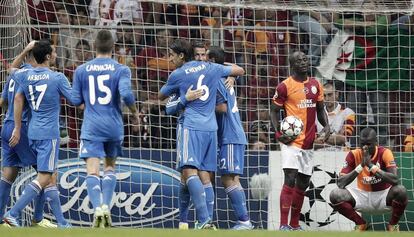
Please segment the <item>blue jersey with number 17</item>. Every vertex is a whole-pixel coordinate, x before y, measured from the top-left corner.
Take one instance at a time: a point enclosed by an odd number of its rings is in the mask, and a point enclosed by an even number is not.
[[[61,100],[61,96],[63,96],[71,102],[71,96],[70,98],[71,89],[70,85],[66,77],[61,73],[53,71],[45,67],[37,67],[39,68],[30,69],[15,75],[15,81],[18,86],[17,93],[24,93],[25,97],[29,104],[31,111],[31,116],[28,129],[28,138],[32,140],[40,140],[57,139],[60,137],[59,128],[59,119]]]
[[[179,68],[173,71],[168,80],[166,85],[161,88],[161,94],[168,96],[179,91],[180,95],[185,95],[189,87],[193,89],[203,89],[204,93],[203,96],[196,100],[188,102],[186,105],[184,113],[184,123],[182,127],[200,131],[217,131],[217,123],[215,115],[216,98],[219,84],[222,77],[227,77],[231,72],[231,66],[225,66],[209,62],[195,61],[191,61],[186,63]]]
[[[127,106],[133,105],[135,101],[131,88],[131,72],[129,67],[125,66],[110,58],[96,58],[84,64],[77,68],[74,75],[73,88],[72,94],[75,105],[85,104],[84,118],[81,129],[81,139],[100,142],[113,141],[118,141],[123,140],[124,135],[121,105],[121,97]]]

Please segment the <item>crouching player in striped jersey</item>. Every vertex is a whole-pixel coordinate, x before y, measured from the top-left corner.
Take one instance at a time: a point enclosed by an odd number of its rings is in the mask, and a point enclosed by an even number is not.
[[[70,93],[71,89],[67,78],[61,73],[54,72],[49,69],[50,64],[56,60],[56,50],[51,44],[49,40],[44,39],[35,43],[32,52],[37,63],[37,67],[23,71],[14,77],[16,82],[15,86],[18,86],[14,101],[14,118],[15,124],[9,144],[11,147],[15,147],[19,142],[21,138],[22,126],[22,116],[25,99],[30,104],[31,116],[28,128],[28,135],[30,147],[36,156],[38,173],[37,178],[28,184],[25,188],[22,194],[10,211],[5,214],[3,220],[12,227],[19,227],[18,217],[20,213],[30,202],[38,197],[43,190],[48,200],[59,227],[66,228],[72,226],[64,218],[62,213],[58,190],[56,186],[56,179],[51,176],[57,171],[57,163],[59,155],[59,127],[60,97],[63,96],[71,102]]]
[[[387,231],[399,231],[398,221],[403,214],[408,202],[408,197],[406,188],[399,184],[396,164],[391,150],[377,145],[377,135],[374,129],[370,128],[365,128],[361,131],[360,138],[360,148],[350,151],[346,157],[344,164],[337,182],[338,188],[331,191],[330,198],[333,208],[356,224],[355,231],[365,231],[370,228],[370,224],[365,221],[357,212],[368,213],[383,213],[391,211],[391,217],[387,226]],[[357,178],[357,187],[347,187]]]
[[[84,118],[81,129],[81,134],[80,157],[85,159],[87,171],[86,183],[88,195],[94,210],[94,214],[93,227],[111,227],[112,224],[110,211],[112,198],[115,190],[116,184],[115,166],[116,158],[122,156],[122,144],[124,136],[122,113],[120,100],[122,99],[133,115],[134,123],[138,122],[138,115],[135,103],[135,99],[131,90],[131,72],[128,66],[120,64],[112,59],[112,54],[114,47],[114,40],[110,31],[106,30],[100,30],[96,36],[95,45],[97,53],[96,58],[78,67],[75,72],[74,77],[72,96],[75,105],[85,104]],[[104,175],[102,179],[100,177],[100,159],[104,157]]]
[[[230,200],[234,211],[238,220],[237,224],[232,228],[236,230],[249,230],[254,228],[250,221],[246,205],[246,197],[243,188],[240,183],[240,177],[243,173],[244,165],[244,155],[247,142],[245,133],[243,129],[237,105],[237,100],[234,88],[230,86],[226,94],[227,106],[227,113],[217,113],[218,133],[217,131],[219,150],[218,156],[219,162],[219,172],[221,176],[221,181]],[[225,57],[225,53],[222,48],[215,46],[211,46],[207,52],[207,59],[211,62],[220,64],[224,64]],[[223,82],[227,79],[226,77],[222,78]]]

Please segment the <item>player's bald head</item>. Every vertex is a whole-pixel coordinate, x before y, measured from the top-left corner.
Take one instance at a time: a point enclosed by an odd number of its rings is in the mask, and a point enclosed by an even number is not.
[[[365,145],[372,144],[376,143],[377,137],[376,131],[373,129],[368,127],[361,130],[360,137],[361,141],[361,145]]]

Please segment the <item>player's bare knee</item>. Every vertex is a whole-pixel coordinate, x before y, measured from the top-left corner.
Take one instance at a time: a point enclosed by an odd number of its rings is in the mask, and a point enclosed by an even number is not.
[[[105,158],[104,167],[105,171],[108,170],[115,170],[115,168],[116,158]]]
[[[336,204],[340,202],[339,200],[340,200],[341,189],[337,188],[338,189],[335,189],[331,191],[329,196],[330,200],[330,201],[332,204]]]
[[[405,201],[407,198],[407,192],[406,188],[402,185],[395,185],[390,189],[390,193],[391,191],[394,198],[392,199],[395,199],[399,201]]]
[[[200,178],[203,185],[210,184],[211,182],[211,177],[209,172],[205,171],[199,171],[198,174]]]
[[[3,167],[2,171],[1,178],[10,183],[13,183],[15,180],[18,174],[18,169],[15,167]]]
[[[222,175],[221,178],[222,185],[226,188],[231,186],[238,185],[238,183],[236,177],[237,176],[231,175]]]
[[[52,179],[52,173],[44,172],[39,172],[37,178],[37,180],[42,188],[44,188],[48,186],[51,183]]]
[[[189,177],[192,176],[197,176],[198,174],[197,169],[189,167],[184,167],[182,170],[182,178],[185,183]]]
[[[57,172],[56,172],[54,173],[53,173],[51,177],[50,182],[47,186],[47,187],[56,186],[57,184]]]

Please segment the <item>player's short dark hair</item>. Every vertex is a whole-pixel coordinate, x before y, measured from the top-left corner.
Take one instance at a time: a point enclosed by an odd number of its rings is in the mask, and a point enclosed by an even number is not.
[[[114,45],[114,40],[112,34],[109,30],[104,29],[99,31],[96,37],[95,44],[96,49],[97,53],[100,53],[107,54],[112,52]]]
[[[170,49],[174,51],[174,52],[178,54],[183,53],[184,55],[184,59],[186,62],[191,61],[194,57],[194,53],[192,45],[187,40],[183,39],[177,39],[173,41],[174,42],[170,45]]]
[[[220,47],[216,46],[210,46],[208,50],[208,56],[210,59],[214,58],[215,62],[216,63],[220,64],[224,64],[225,58],[225,54],[224,50]]]
[[[202,41],[200,40],[196,40],[192,42],[193,49],[194,48],[206,48],[205,45],[206,44]]]
[[[52,45],[50,39],[41,39],[35,43],[33,48],[32,51],[33,56],[38,64],[40,64],[44,63],[47,59],[46,55],[51,55],[53,51]]]

